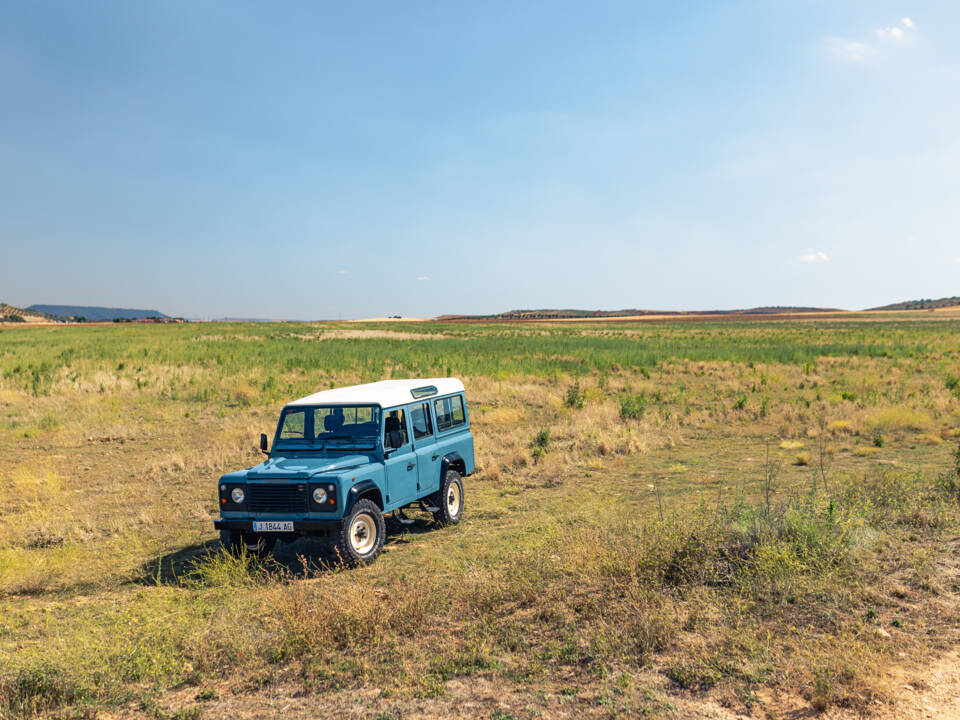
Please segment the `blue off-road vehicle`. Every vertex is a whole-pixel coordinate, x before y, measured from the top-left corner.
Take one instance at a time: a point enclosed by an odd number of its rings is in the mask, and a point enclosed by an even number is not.
[[[218,485],[221,520],[214,521],[224,545],[235,553],[245,551],[260,556],[268,554],[278,539],[291,542],[302,536],[331,536],[341,561],[354,565],[372,561],[380,554],[385,538],[384,514],[393,511],[400,522],[409,523],[402,509],[417,503],[441,524],[456,524],[462,516],[464,497],[462,479],[474,471],[474,452],[463,384],[454,377],[416,380],[393,380],[322,391],[293,402],[283,407],[270,451],[265,433],[260,438],[260,448],[269,458],[255,467],[221,476]]]

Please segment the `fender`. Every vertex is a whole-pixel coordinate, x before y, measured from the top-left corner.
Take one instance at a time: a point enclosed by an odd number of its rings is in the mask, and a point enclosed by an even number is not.
[[[348,515],[357,499],[363,494],[369,491],[373,490],[379,498],[378,504],[382,511],[383,505],[382,493],[380,488],[373,479],[367,479],[359,482],[351,486],[347,494],[344,511],[344,517]]]
[[[452,468],[455,469],[463,476],[465,475],[465,463],[459,452],[454,451],[447,454],[442,458],[441,465],[441,471],[440,475],[441,479],[441,488],[442,486],[442,482],[445,477],[448,470]]]

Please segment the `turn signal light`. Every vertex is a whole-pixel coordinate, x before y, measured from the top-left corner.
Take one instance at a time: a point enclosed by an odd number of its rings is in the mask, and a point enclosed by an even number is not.
[[[334,498],[330,498],[329,503],[331,505],[335,505],[335,500]]]

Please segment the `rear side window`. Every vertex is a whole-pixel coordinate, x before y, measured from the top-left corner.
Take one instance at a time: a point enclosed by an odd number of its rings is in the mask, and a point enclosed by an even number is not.
[[[433,435],[428,404],[425,402],[411,407],[411,421],[413,428],[414,439],[417,440]]]
[[[384,449],[396,449],[404,446],[409,442],[404,412],[402,409],[388,411],[384,424]],[[396,431],[399,434],[398,443],[393,442],[392,432]]]
[[[435,410],[437,421],[437,427],[439,431],[444,431],[465,424],[465,415],[462,396],[457,396],[439,399],[435,401]]]

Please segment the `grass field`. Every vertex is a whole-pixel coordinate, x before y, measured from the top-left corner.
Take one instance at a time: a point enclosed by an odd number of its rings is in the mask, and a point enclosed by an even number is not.
[[[881,315],[872,321],[494,324],[239,324],[2,328],[0,340],[0,717],[227,717],[290,716],[535,718],[693,715],[707,706],[763,718],[788,705],[869,710],[896,700],[892,668],[909,675],[958,642],[960,623],[960,431],[960,321],[952,316]],[[221,554],[213,528],[217,476],[257,462],[259,432],[272,432],[282,402],[323,388],[387,378],[456,374],[467,386],[479,471],[465,481],[465,520],[455,528],[435,529],[424,515],[411,528],[392,527],[385,554],[371,567],[340,571],[319,542],[282,546],[276,560],[258,564]]]

